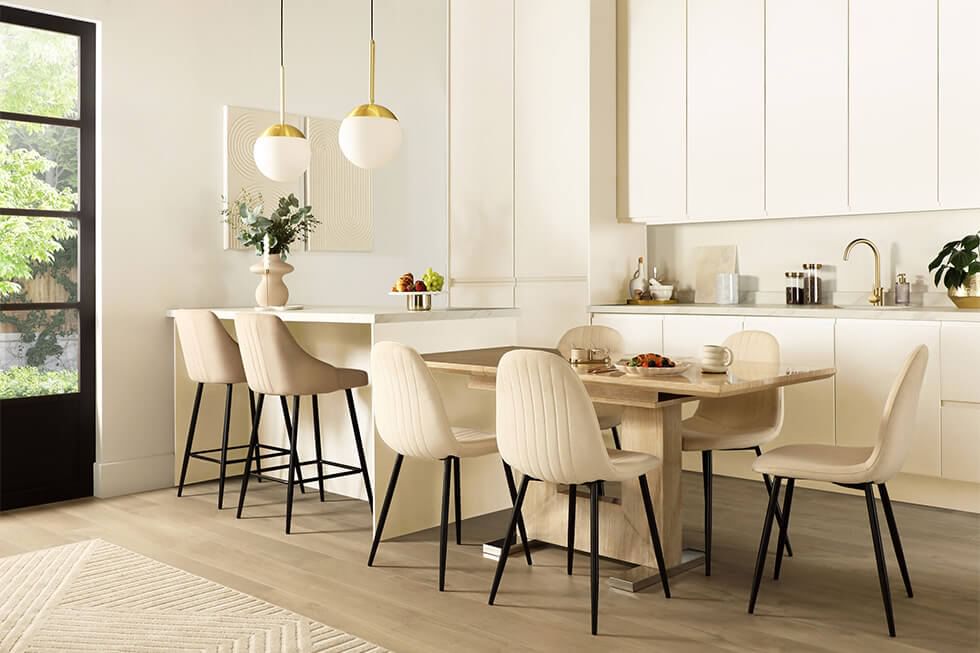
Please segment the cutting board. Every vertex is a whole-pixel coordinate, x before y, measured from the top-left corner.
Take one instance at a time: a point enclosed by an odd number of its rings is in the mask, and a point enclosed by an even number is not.
[[[733,245],[723,246],[703,246],[694,248],[695,266],[695,303],[716,303],[716,281],[718,273],[732,273],[736,272],[737,254],[737,247]]]

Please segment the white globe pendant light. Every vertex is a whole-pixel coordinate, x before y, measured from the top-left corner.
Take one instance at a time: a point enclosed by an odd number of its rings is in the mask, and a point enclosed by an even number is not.
[[[371,24],[369,88],[369,103],[358,106],[343,120],[339,132],[339,145],[346,158],[358,167],[369,169],[381,167],[391,161],[400,149],[402,134],[400,124],[393,112],[384,106],[375,103],[375,60],[374,19],[374,2],[371,0]]]
[[[302,131],[296,127],[286,123],[285,114],[284,35],[283,31],[284,15],[284,0],[280,0],[280,93],[279,122],[268,127],[255,142],[253,154],[257,167],[263,175],[275,181],[284,182],[294,180],[305,172],[309,166],[311,153],[309,142]]]

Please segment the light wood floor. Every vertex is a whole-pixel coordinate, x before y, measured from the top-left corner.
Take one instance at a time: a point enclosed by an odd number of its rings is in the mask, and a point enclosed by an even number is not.
[[[896,503],[895,509],[909,561],[916,598],[905,598],[889,542],[888,550],[898,634],[896,641],[887,638],[863,498],[798,489],[794,498],[792,541],[797,556],[786,560],[780,582],[771,581],[772,555],[755,617],[745,611],[765,500],[761,484],[726,478],[715,479],[714,576],[706,579],[700,569],[672,578],[673,598],[665,601],[658,586],[634,595],[601,587],[599,637],[589,636],[588,557],[579,554],[574,577],[566,577],[562,550],[538,551],[531,569],[519,557],[511,558],[495,608],[485,605],[494,565],[480,556],[480,542],[499,535],[501,515],[464,522],[464,546],[450,545],[446,593],[436,592],[437,531],[431,531],[382,544],[375,569],[365,567],[370,538],[367,504],[334,497],[322,505],[309,493],[297,502],[293,536],[283,535],[283,486],[270,483],[252,486],[245,520],[235,520],[232,508],[217,514],[213,483],[195,486],[179,501],[170,490],[104,500],[87,500],[0,514],[0,556],[98,537],[282,606],[398,651],[699,651],[792,650],[796,651],[977,650],[980,613],[980,517]],[[700,475],[684,474],[686,544],[701,544]],[[615,563],[603,562],[602,573],[607,576]]]

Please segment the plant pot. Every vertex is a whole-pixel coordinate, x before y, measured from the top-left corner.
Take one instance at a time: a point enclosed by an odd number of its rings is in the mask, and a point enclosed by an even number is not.
[[[295,267],[282,260],[281,254],[272,254],[263,257],[261,261],[250,266],[249,270],[261,277],[255,292],[256,303],[260,307],[281,307],[286,305],[289,297],[289,291],[283,280],[283,276],[293,271]]]
[[[962,286],[948,289],[948,296],[959,309],[980,309],[980,273],[976,273],[968,277],[966,281]]]

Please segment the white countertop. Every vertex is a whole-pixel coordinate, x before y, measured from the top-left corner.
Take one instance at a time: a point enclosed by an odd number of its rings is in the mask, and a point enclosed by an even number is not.
[[[841,307],[828,305],[815,306],[758,305],[673,304],[658,305],[593,305],[588,308],[590,313],[609,313],[673,315],[717,315],[822,318],[940,321],[980,322],[980,310],[959,309],[954,306],[927,307],[923,306],[877,308],[868,306]]]
[[[520,310],[515,308],[459,308],[435,309],[428,311],[409,311],[399,307],[343,306],[304,306],[301,310],[261,311],[275,315],[288,322],[362,324],[490,318],[509,317],[516,317]],[[221,319],[233,319],[237,313],[256,311],[255,307],[204,307],[213,312]],[[175,308],[167,311],[167,317],[173,317]]]

